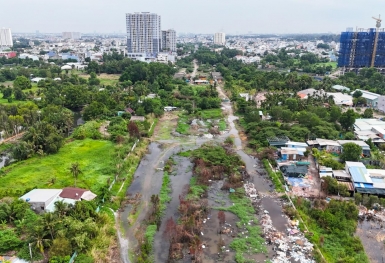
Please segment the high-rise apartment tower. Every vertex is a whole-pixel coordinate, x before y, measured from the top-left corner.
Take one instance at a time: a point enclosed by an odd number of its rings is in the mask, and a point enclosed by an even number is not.
[[[144,53],[150,56],[154,56],[161,51],[162,46],[161,45],[161,17],[157,14],[146,12],[140,13],[126,13],[127,45],[128,53]]]
[[[163,30],[162,33],[162,50],[176,52],[176,31],[172,29],[168,29],[170,30]]]
[[[225,45],[225,33],[219,32],[217,33],[215,33],[214,36],[214,44],[219,45]]]
[[[341,32],[338,62],[338,67],[342,68],[343,72],[348,71],[357,71],[361,68],[366,67],[385,68],[385,33],[383,28],[372,28],[368,29],[359,29],[355,31]],[[376,34],[378,35],[377,42],[376,41]]]
[[[13,43],[11,29],[9,28],[0,28],[0,48],[11,47],[13,46]]]

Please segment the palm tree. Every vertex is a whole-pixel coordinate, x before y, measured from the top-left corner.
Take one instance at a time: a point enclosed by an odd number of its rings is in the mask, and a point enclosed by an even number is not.
[[[49,239],[45,238],[46,234],[47,234],[43,227],[41,226],[35,226],[35,227],[31,236],[32,242],[31,242],[33,246],[35,246],[40,251],[44,258],[45,258],[44,251],[44,247],[48,245],[49,241]]]
[[[76,163],[72,163],[70,169],[69,167],[70,171],[75,179],[75,188],[76,186],[76,181],[80,173],[81,175],[82,173],[82,172],[79,167],[79,163],[77,161]]]
[[[56,212],[58,216],[61,217],[65,216],[65,214],[66,214],[68,210],[68,207],[67,202],[66,204],[63,200],[59,200],[61,201],[58,201],[54,203],[55,209],[55,214]]]
[[[54,229],[56,225],[56,219],[54,214],[52,213],[45,213],[43,218],[43,222],[44,226],[50,233],[52,240],[54,239]]]

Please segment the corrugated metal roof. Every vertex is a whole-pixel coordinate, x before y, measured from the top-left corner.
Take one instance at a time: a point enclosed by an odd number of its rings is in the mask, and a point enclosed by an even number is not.
[[[344,185],[346,186],[349,191],[354,191],[354,187],[352,182],[344,182],[338,181],[339,184]]]
[[[357,183],[368,183],[368,181],[365,175],[367,175],[367,171],[365,167],[349,167],[349,171],[351,175],[354,182]]]

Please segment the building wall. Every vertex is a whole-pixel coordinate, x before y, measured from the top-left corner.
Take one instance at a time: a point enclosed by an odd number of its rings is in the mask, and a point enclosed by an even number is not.
[[[44,213],[45,211],[45,203],[43,202],[32,202],[34,203],[30,203],[30,206],[32,210],[36,213]]]
[[[156,54],[160,52],[162,42],[161,35],[161,17],[156,14],[152,13],[142,12],[144,13],[130,13],[126,14],[127,45],[128,53],[145,53],[152,56],[156,56]]]
[[[378,102],[377,107],[379,111],[384,112],[385,112],[385,96],[381,96],[378,98]]]
[[[220,33],[215,33],[214,36],[214,44],[219,45],[224,45],[225,43],[225,33],[218,32]]]
[[[13,45],[12,35],[11,30],[10,28],[1,28],[0,31],[0,47],[12,47]]]

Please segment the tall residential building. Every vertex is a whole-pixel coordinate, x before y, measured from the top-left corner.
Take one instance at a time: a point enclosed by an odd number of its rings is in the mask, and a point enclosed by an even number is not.
[[[161,17],[155,13],[145,12],[140,13],[126,13],[127,45],[128,53],[144,53],[148,56],[156,56],[160,52],[162,47],[161,44],[162,41],[161,36]]]
[[[341,33],[339,54],[338,61],[338,67],[342,67],[344,71],[357,70],[364,67],[368,67],[383,68],[385,67],[385,34],[384,29],[376,28],[371,28],[366,30],[362,29],[359,29],[355,32],[351,31]],[[375,40],[377,35],[377,41]]]
[[[176,31],[172,29],[168,29],[170,30],[162,30],[162,50],[176,52]]]
[[[63,32],[62,35],[63,39],[75,39],[73,40],[81,39],[81,33],[79,32]]]
[[[0,48],[11,47],[13,46],[13,43],[11,29],[9,28],[0,28]]]
[[[214,36],[214,44],[219,45],[225,45],[225,33],[221,32],[217,32],[219,33],[215,33]]]

